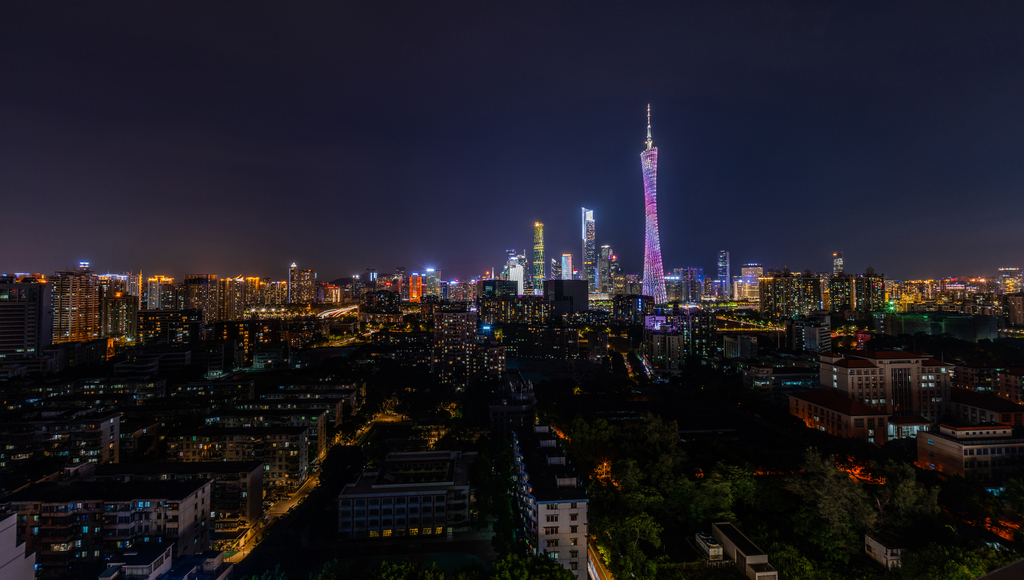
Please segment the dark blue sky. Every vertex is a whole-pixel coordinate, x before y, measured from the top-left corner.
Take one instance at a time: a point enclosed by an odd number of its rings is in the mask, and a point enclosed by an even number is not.
[[[237,3],[211,7],[203,3],[3,3],[0,14],[0,215],[6,242],[0,253],[0,271],[51,271],[88,258],[99,271],[142,270],[148,274],[208,273],[282,276],[293,260],[329,279],[373,268],[437,266],[445,277],[467,276],[501,264],[505,248],[531,245],[533,221],[545,221],[549,257],[569,250],[579,257],[580,206],[596,210],[598,244],[612,244],[627,271],[641,270],[644,220],[640,161],[647,103],[652,103],[655,145],[659,147],[659,207],[665,268],[700,266],[711,272],[718,249],[730,249],[735,272],[744,261],[826,271],[832,250],[844,250],[849,270],[877,269],[894,278],[991,273],[999,266],[1024,266],[1024,33],[1024,3],[701,2]]]

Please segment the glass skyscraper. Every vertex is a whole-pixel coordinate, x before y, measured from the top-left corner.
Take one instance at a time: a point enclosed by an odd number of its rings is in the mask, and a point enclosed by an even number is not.
[[[582,256],[581,279],[588,280],[588,288],[590,292],[594,292],[597,281],[596,269],[595,222],[592,209],[582,208]]]

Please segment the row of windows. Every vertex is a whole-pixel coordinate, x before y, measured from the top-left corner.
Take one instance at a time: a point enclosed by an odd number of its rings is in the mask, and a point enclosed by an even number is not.
[[[418,503],[445,502],[446,495],[425,495],[427,496],[394,497],[359,499],[343,499],[339,501],[342,507],[358,506],[399,505]]]
[[[374,538],[383,537],[402,536],[407,535],[411,536],[422,535],[443,535],[445,527],[437,527],[435,528],[414,528],[407,530],[402,529],[396,530],[389,529],[379,530],[369,530],[369,537]]]

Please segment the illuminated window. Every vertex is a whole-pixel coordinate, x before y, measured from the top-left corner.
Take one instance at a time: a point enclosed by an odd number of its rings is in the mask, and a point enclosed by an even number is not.
[[[392,530],[390,529],[387,529],[383,530],[383,536],[386,537],[390,537],[392,534]]]

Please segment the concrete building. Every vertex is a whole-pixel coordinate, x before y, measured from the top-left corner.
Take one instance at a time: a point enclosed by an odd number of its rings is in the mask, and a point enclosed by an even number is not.
[[[77,563],[101,563],[123,551],[144,546],[161,547],[168,544],[175,546],[174,555],[180,557],[208,549],[211,530],[210,515],[211,481],[193,479],[183,481],[136,482],[119,484],[93,482],[45,483],[33,485],[0,500],[0,507],[4,512],[18,514],[18,538],[26,544],[26,551],[35,553],[39,578],[56,577],[65,573],[69,565]]]
[[[843,355],[828,353],[820,354],[820,386],[834,388],[843,395],[891,415],[919,415],[934,422],[941,417],[948,403],[953,366],[931,358],[929,355],[902,351],[872,351],[860,350]]]
[[[152,549],[134,550],[113,556],[110,561],[106,562],[107,568],[98,578],[98,580],[166,580],[167,573],[172,569],[174,546],[168,545]]]
[[[751,580],[778,580],[778,572],[768,563],[768,555],[749,539],[737,528],[729,522],[718,522],[712,524],[712,537],[722,545],[724,557],[731,559],[738,570]]]
[[[307,446],[311,460],[319,460],[326,456],[328,444],[327,437],[328,412],[325,406],[314,409],[275,409],[225,410],[219,411],[205,420],[207,427],[242,428],[268,428],[282,426],[303,427],[307,428]]]
[[[61,458],[69,465],[86,462],[107,463],[117,463],[119,459],[120,414],[97,412],[91,409],[73,410],[61,412],[46,413],[32,411],[24,413],[11,412],[0,415],[0,469],[16,469],[21,465],[46,458]]]
[[[188,462],[233,461],[257,461],[265,464],[264,488],[279,487],[290,490],[297,489],[305,480],[308,475],[307,427],[280,426],[259,428],[201,428],[176,430],[166,437],[169,461]]]
[[[1016,403],[1024,403],[1024,391],[1022,391],[1022,384],[1024,384],[1024,367],[1018,367],[999,370],[994,391],[994,393]]]
[[[557,439],[548,426],[537,425],[513,432],[513,448],[515,461],[516,499],[523,520],[521,524],[532,552],[551,558],[572,572],[576,578],[586,580],[588,573],[588,498],[581,482],[569,464]]]
[[[786,321],[786,338],[790,349],[799,352],[827,353],[831,351],[831,322],[829,312],[818,312],[809,314],[806,318]]]
[[[179,463],[175,462],[119,464],[101,465],[95,469],[92,479],[99,482],[126,483],[144,481],[178,481],[196,479],[212,481],[210,507],[215,530],[234,529],[251,525],[259,521],[262,513],[264,463],[256,461],[215,461],[205,462]]]
[[[1019,426],[1024,424],[1024,405],[1009,401],[1002,397],[993,394],[958,388],[953,388],[950,392],[950,414],[960,421],[968,425],[973,425],[981,423],[997,423],[1009,426]]]
[[[882,445],[887,441],[888,431],[888,412],[874,408],[846,397],[832,389],[825,388],[792,393],[789,397],[790,413],[804,421],[807,427],[820,430],[836,436],[862,439],[867,442]]]
[[[802,317],[822,309],[822,290],[821,279],[807,271],[798,275],[785,269],[781,271],[769,270],[759,281],[759,306],[762,317],[774,320],[793,319]]]
[[[31,276],[16,277],[4,275],[0,277],[0,363],[14,362],[41,356],[43,351],[53,343],[53,322],[51,306],[51,284]]]
[[[12,514],[0,521],[0,578],[7,580],[34,580],[35,575],[34,568],[36,559],[34,554],[26,554],[26,544],[18,538],[17,523],[17,516]]]
[[[49,279],[53,286],[51,294],[52,326],[52,342],[56,344],[66,342],[90,341],[100,337],[100,285],[98,276],[88,270],[88,263],[82,263],[77,271],[58,271]]]
[[[891,547],[901,544],[888,538],[882,538],[882,536],[877,536],[879,539],[870,535],[865,535],[865,553],[888,570],[892,570],[901,567],[903,548]]]
[[[316,297],[316,271],[309,269],[299,269],[295,262],[290,267],[288,272],[287,297],[288,304],[310,304],[314,302]]]
[[[569,315],[580,312],[584,312],[589,309],[589,302],[588,285],[593,284],[594,280],[548,280],[543,282],[544,297],[551,304],[552,315],[558,318],[564,315]]]
[[[453,532],[468,529],[470,524],[470,491],[469,468],[477,454],[446,451],[429,451],[425,452],[390,453],[376,470],[363,472],[355,482],[345,485],[338,498],[338,526],[341,536],[348,539],[377,538],[384,539],[414,536],[451,536]]]
[[[781,402],[788,402],[788,395],[798,392],[815,389],[819,386],[819,373],[817,369],[798,367],[778,367],[767,365],[754,364],[743,370],[744,387],[758,389],[769,398]]]
[[[985,480],[997,480],[1008,474],[1016,472],[1024,458],[1024,437],[1013,437],[1013,427],[992,423],[982,423],[972,426],[957,426],[941,424],[938,432],[917,432],[918,466],[961,477]]]
[[[477,312],[434,312],[434,343],[433,372],[439,383],[461,390],[469,383],[471,376],[471,359],[475,349],[477,329]]]

